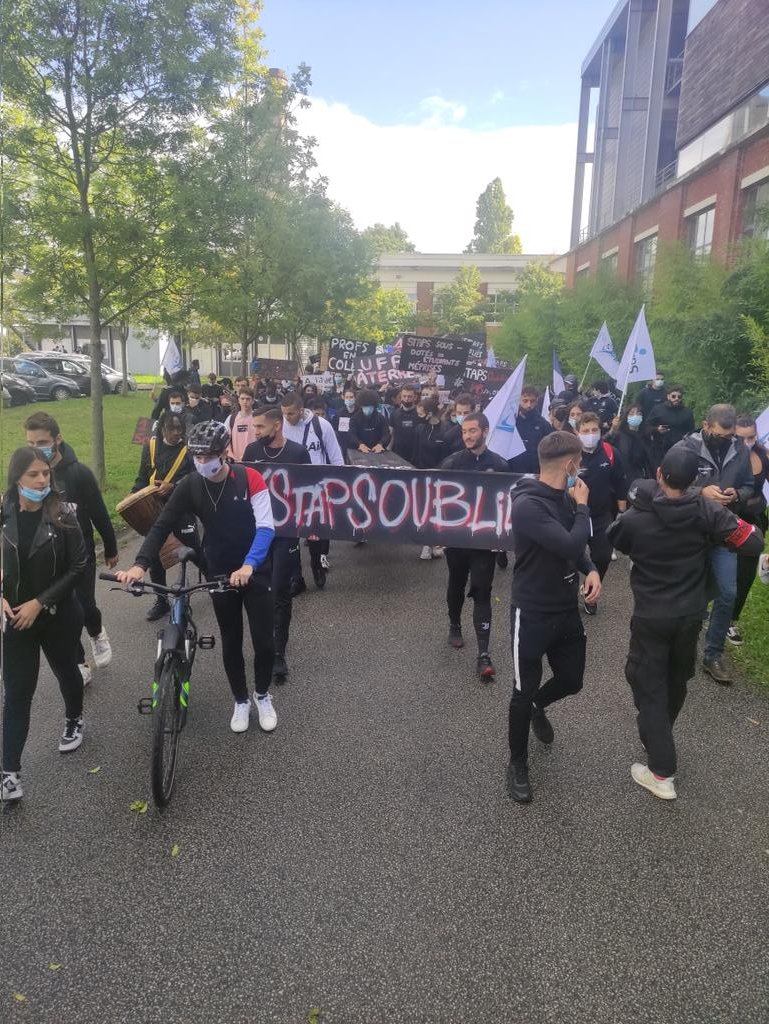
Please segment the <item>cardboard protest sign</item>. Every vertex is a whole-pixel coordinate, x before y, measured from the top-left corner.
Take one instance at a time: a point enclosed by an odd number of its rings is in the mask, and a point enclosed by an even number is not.
[[[357,387],[376,387],[407,376],[400,369],[400,353],[394,352],[387,354],[376,354],[370,357],[359,357],[355,359],[351,375]]]
[[[149,417],[138,417],[131,444],[143,445],[150,440],[152,433],[152,426],[153,420]]]
[[[464,374],[463,390],[475,397],[477,402],[484,403],[490,401],[504,384],[512,373],[514,368],[508,366],[502,367],[474,367],[468,366]]]
[[[429,374],[433,372],[438,376],[443,377],[447,385],[454,386],[457,381],[463,379],[468,359],[469,347],[466,339],[458,337],[423,337],[406,333],[403,337],[400,366],[401,370],[419,374]]]
[[[331,338],[329,347],[328,370],[332,372],[340,372],[344,374],[350,374],[355,368],[356,360],[363,358],[373,358],[378,350],[376,342],[361,341],[352,339]]]
[[[485,366],[487,362],[487,345],[484,335],[480,334],[466,335],[465,338],[468,343],[468,351],[467,366]]]
[[[322,374],[307,374],[302,376],[301,381],[302,387],[308,385],[314,385],[321,392],[326,384],[333,384],[333,374],[329,373],[324,373]]]
[[[294,360],[260,359],[255,360],[255,373],[264,378],[283,380],[292,380],[296,378],[298,370],[297,364]]]
[[[511,491],[519,477],[511,474],[315,465],[282,465],[259,463],[258,467],[270,489],[277,536],[310,536],[349,541],[365,539],[415,545],[445,545],[463,548],[496,549],[513,547]]]

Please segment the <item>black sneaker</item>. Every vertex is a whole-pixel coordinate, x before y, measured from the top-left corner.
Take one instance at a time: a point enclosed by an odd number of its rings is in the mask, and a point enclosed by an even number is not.
[[[536,737],[544,744],[551,744],[554,739],[554,733],[553,728],[543,709],[542,709],[533,704],[531,718],[531,727]]]
[[[731,672],[721,654],[710,658],[704,657],[702,663],[704,671],[708,674],[718,683],[725,686],[731,685],[733,681]]]
[[[733,646],[743,646],[743,638],[737,626],[732,624],[727,631],[726,638]]]
[[[324,589],[327,581],[327,572],[321,565],[316,568],[313,568],[313,576],[317,589],[322,590]]]
[[[584,611],[587,615],[592,616],[597,615],[598,605],[587,602],[583,596],[582,602]]]
[[[490,682],[494,681],[495,675],[495,670],[491,660],[489,654],[485,653],[480,654],[477,660],[477,672],[479,679],[483,682]]]
[[[464,638],[463,640],[461,625],[457,624],[450,624],[450,627],[448,637],[448,644],[453,648],[458,650],[464,648]]]
[[[285,683],[288,673],[288,669],[284,654],[276,652],[274,656],[272,675],[273,681],[277,684],[281,684]]]
[[[60,752],[71,752],[78,748],[82,743],[84,728],[84,721],[82,715],[78,718],[70,719],[65,719],[65,728],[59,743],[58,748]]]
[[[147,613],[146,618],[147,621],[152,622],[159,620],[169,614],[170,610],[170,603],[163,597],[158,597]]]
[[[290,594],[292,598],[296,597],[303,593],[307,590],[307,586],[303,577],[292,579],[290,587]]]
[[[529,779],[528,767],[525,765],[516,765],[511,763],[508,768],[508,793],[515,802],[524,803],[531,802],[533,795],[533,791]]]
[[[498,552],[496,558],[496,564],[498,568],[503,570],[508,568],[509,562],[508,556],[507,552],[503,550]]]

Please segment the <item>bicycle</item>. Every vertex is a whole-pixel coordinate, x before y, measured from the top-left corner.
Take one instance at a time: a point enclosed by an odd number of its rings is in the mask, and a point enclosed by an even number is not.
[[[140,714],[151,714],[155,716],[152,747],[151,774],[153,798],[159,808],[166,807],[174,790],[180,738],[187,721],[190,697],[190,679],[197,649],[210,650],[215,648],[215,636],[199,636],[191,610],[191,595],[197,592],[220,593],[232,589],[226,576],[213,578],[203,583],[187,587],[187,564],[197,555],[190,548],[181,548],[176,557],[181,566],[181,577],[178,584],[168,587],[148,581],[138,581],[115,588],[139,597],[148,593],[165,596],[172,601],[168,624],[159,632],[151,697],[140,698],[137,707]],[[103,571],[98,578],[111,582],[120,582],[115,574]]]

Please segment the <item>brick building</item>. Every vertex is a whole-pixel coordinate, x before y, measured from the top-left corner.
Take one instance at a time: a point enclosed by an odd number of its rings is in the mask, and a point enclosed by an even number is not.
[[[566,282],[571,287],[580,277],[614,272],[623,282],[638,279],[650,286],[658,247],[682,241],[699,257],[726,260],[733,244],[766,229],[758,211],[769,204],[769,7],[766,0],[719,0],[686,37],[674,105],[676,117],[675,156],[670,164],[658,167],[649,195],[606,224],[593,207],[600,199],[603,212],[607,208],[593,170],[591,202],[584,227],[574,233],[578,241],[567,255]],[[581,204],[584,172],[600,149],[598,132],[593,154],[586,152],[584,137],[578,152],[575,205]],[[633,9],[650,7],[650,0],[628,0],[626,26],[631,22]],[[655,84],[651,67],[646,89],[649,106],[653,106]],[[672,80],[669,73],[661,85],[663,107]],[[605,123],[599,97],[597,127]],[[659,136],[653,142],[658,163],[660,159]],[[625,98],[625,102],[638,107],[641,101]],[[658,0],[660,6],[670,6],[671,0]]]

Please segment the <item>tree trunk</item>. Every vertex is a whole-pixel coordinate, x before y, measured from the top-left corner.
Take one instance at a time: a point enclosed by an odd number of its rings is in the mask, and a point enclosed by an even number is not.
[[[91,467],[101,489],[105,485],[106,477],[104,423],[103,414],[103,393],[101,367],[102,359],[101,336],[101,295],[97,276],[95,252],[90,232],[86,232],[84,239],[84,252],[89,289],[90,358],[91,362],[91,421],[92,435],[91,448],[92,452]]]
[[[122,381],[121,386],[121,393],[124,398],[129,394],[127,358],[127,344],[129,329],[128,322],[120,323],[119,333],[119,337],[121,353]]]

